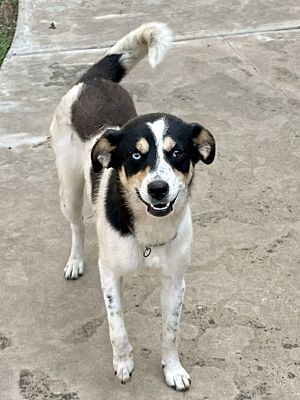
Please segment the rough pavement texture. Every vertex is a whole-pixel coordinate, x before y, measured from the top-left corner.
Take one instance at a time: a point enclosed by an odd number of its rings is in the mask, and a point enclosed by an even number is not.
[[[300,9],[298,1],[194,1],[125,1],[120,2],[75,0],[47,1],[22,0],[16,39],[0,73],[0,154],[1,270],[0,295],[0,400],[94,399],[129,400],[133,399],[242,400],[300,400],[300,370],[299,175],[299,122]],[[126,319],[135,354],[136,368],[131,382],[123,387],[113,376],[111,351],[97,268],[97,246],[94,223],[90,210],[86,208],[87,242],[85,275],[76,282],[63,280],[63,266],[68,256],[70,237],[69,228],[59,210],[58,188],[53,155],[47,139],[51,117],[60,98],[85,68],[101,56],[104,48],[130,29],[150,20],[167,21],[176,33],[176,43],[164,62],[153,72],[144,61],[124,80],[124,86],[132,93],[140,113],[156,111],[170,112],[188,120],[201,122],[215,134],[218,147],[217,160],[209,167],[199,166],[193,192],[193,213],[195,234],[194,255],[187,276],[187,292],[182,318],[180,353],[184,366],[190,371],[193,383],[190,391],[184,394],[174,392],[165,385],[160,365],[160,334],[159,279],[151,270],[126,277],[125,297],[127,305]],[[57,29],[48,29],[53,21]]]

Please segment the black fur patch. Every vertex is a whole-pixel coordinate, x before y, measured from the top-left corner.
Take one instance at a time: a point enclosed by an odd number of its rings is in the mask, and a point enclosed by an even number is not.
[[[106,214],[107,219],[113,228],[120,232],[121,236],[132,234],[133,228],[132,221],[133,217],[129,209],[126,204],[126,202],[122,193],[122,187],[116,170],[112,170],[109,180],[107,190],[105,202],[105,206]]]
[[[84,85],[82,91],[77,100],[73,103],[71,111],[72,115],[71,119],[73,125],[81,140],[86,141],[98,133],[101,128],[106,125],[111,126],[122,126],[132,118],[137,115],[133,102],[127,91],[118,84],[104,79],[96,77]]]
[[[166,158],[171,165],[179,171],[185,174],[188,174],[190,162],[194,165],[200,160],[208,164],[212,162],[214,158],[215,149],[214,140],[211,135],[212,140],[210,142],[212,149],[212,153],[209,160],[204,160],[200,154],[199,150],[194,141],[194,137],[199,134],[203,128],[201,125],[192,123],[187,123],[180,119],[172,115],[165,115],[165,120],[167,124],[167,131],[165,132],[165,136],[170,136],[177,145],[170,152],[166,152]],[[174,157],[174,151],[179,150],[180,156],[178,157]]]
[[[154,135],[147,123],[152,123],[162,118],[165,120],[165,127],[164,136],[170,136],[176,144],[168,153],[166,150],[164,156],[171,166],[184,174],[188,174],[191,162],[194,164],[199,161],[198,149],[194,142],[195,128],[195,124],[189,124],[174,116],[166,114],[160,114],[150,114],[134,118],[129,121],[119,130],[114,133],[118,138],[118,143],[114,140],[109,166],[112,170],[108,183],[105,201],[106,216],[108,221],[114,229],[124,236],[129,235],[133,233],[133,214],[126,202],[125,193],[126,188],[123,187],[119,177],[119,170],[124,167],[127,178],[135,175],[149,167],[152,169],[155,167],[157,159],[157,149]],[[141,138],[145,138],[149,145],[149,150],[144,155],[138,152],[136,145]],[[108,130],[106,140],[117,139]],[[197,124],[197,132],[201,132],[202,127]],[[175,158],[174,154],[175,150],[180,153]],[[91,172],[91,179],[96,178],[97,174],[93,177]],[[97,189],[95,182],[93,191]]]
[[[110,55],[106,55],[103,59],[93,65],[89,70],[82,75],[78,82],[78,83],[82,82],[87,83],[93,83],[94,80],[98,80],[99,78],[103,78],[115,82],[120,82],[126,73],[125,69],[119,61],[122,54],[114,54]]]
[[[191,161],[193,162],[195,155],[195,149],[193,145],[192,138],[193,129],[191,125],[174,116],[168,116],[165,118],[167,125],[167,130],[164,135],[172,138],[176,144],[170,152],[165,152],[165,157],[171,166],[184,174],[188,174],[190,166]]]
[[[125,172],[128,178],[149,167],[150,169],[154,168],[157,157],[157,151],[152,131],[144,121],[143,117],[137,117],[126,124],[121,131],[122,138],[116,150],[112,151],[111,163],[109,164],[118,169],[124,166]],[[149,151],[144,154],[138,152],[136,145],[141,138],[145,138],[149,145]],[[136,152],[140,154],[141,158],[136,161],[133,157]],[[152,122],[148,118],[146,122]]]
[[[111,165],[117,169],[124,166],[127,177],[133,176],[147,167],[154,168],[157,160],[157,152],[155,140],[153,133],[147,123],[152,123],[163,118],[166,124],[166,130],[163,136],[170,136],[176,144],[174,148],[169,152],[165,152],[165,158],[171,166],[184,174],[188,174],[191,161],[195,164],[199,160],[197,148],[193,145],[193,125],[186,123],[180,119],[172,115],[159,113],[154,113],[137,117],[129,121],[120,131],[123,137],[116,149],[112,153],[112,158]],[[149,152],[142,154],[140,160],[133,160],[132,155],[136,150],[135,146],[138,140],[142,137],[146,139],[149,144]],[[178,157],[174,157],[174,151],[180,152]]]
[[[99,190],[100,182],[102,174],[102,171],[98,173],[94,172],[93,168],[91,166],[90,170],[91,188],[91,195],[92,203],[94,203],[96,202]]]
[[[137,117],[132,119],[125,124],[118,133],[120,140],[117,146],[111,153],[111,157],[110,166],[116,169],[120,169],[123,165],[126,175],[128,178],[150,167],[150,170],[155,167],[157,159],[157,152],[155,140],[152,130],[146,123],[152,123],[163,118],[165,122],[165,126],[164,137],[168,136],[172,138],[176,144],[169,152],[165,151],[165,159],[173,168],[184,174],[188,175],[191,162],[194,166],[201,158],[198,148],[194,142],[195,128],[199,134],[202,128],[201,125],[187,123],[173,115],[160,113],[154,113]],[[149,151],[144,154],[140,154],[140,158],[135,159],[135,153],[138,152],[136,145],[140,138],[145,138],[149,145]]]

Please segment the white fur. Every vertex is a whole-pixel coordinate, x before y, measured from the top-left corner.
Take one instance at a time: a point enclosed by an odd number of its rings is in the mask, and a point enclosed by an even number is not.
[[[162,361],[166,382],[169,386],[174,386],[178,390],[186,390],[189,386],[189,375],[180,364],[177,348],[177,332],[179,325],[181,307],[179,303],[183,303],[184,291],[177,288],[183,285],[183,276],[186,267],[190,261],[192,238],[192,222],[190,208],[187,203],[180,216],[173,214],[166,218],[155,218],[148,214],[134,222],[135,236],[124,237],[112,228],[106,218],[104,205],[106,190],[111,169],[103,171],[100,186],[100,194],[96,205],[97,215],[97,227],[99,242],[99,268],[101,279],[101,284],[106,305],[110,336],[113,350],[113,364],[117,377],[124,383],[128,381],[134,368],[133,354],[125,326],[122,309],[122,291],[121,284],[123,275],[131,270],[135,270],[143,267],[159,269],[162,275],[162,290],[161,294],[163,320],[162,343]],[[53,146],[56,152],[56,160],[60,182],[61,207],[64,214],[71,224],[72,236],[72,243],[71,254],[64,270],[66,279],[77,279],[83,272],[83,257],[84,229],[82,219],[82,211],[84,176],[86,177],[87,191],[90,192],[89,172],[91,166],[89,157],[91,149],[97,138],[91,140],[83,144],[71,128],[61,124],[60,114],[69,99],[65,98],[62,103],[62,107],[56,115],[51,127]],[[150,243],[160,243],[168,241],[164,246],[152,247],[151,255],[146,258],[142,255],[146,245]],[[108,300],[107,296],[112,296],[113,310]]]
[[[179,390],[188,390],[190,383],[189,375],[180,364],[177,347],[177,334],[179,326],[180,314],[184,296],[184,285],[183,274],[190,261],[192,238],[192,221],[190,207],[186,203],[181,215],[172,214],[166,218],[155,218],[148,214],[144,214],[142,218],[136,218],[134,222],[135,236],[124,237],[112,228],[106,219],[104,205],[106,189],[111,170],[105,170],[101,181],[100,192],[97,204],[97,227],[99,242],[99,266],[102,288],[106,304],[110,336],[113,349],[113,364],[118,377],[123,382],[127,382],[134,367],[132,349],[125,326],[122,311],[121,296],[122,298],[120,277],[131,270],[136,270],[142,267],[160,269],[162,277],[161,301],[163,321],[162,340],[162,363],[167,384]],[[150,256],[146,258],[142,255],[146,245],[150,243],[163,243],[167,241],[165,245],[152,248]],[[112,313],[107,300],[108,288],[115,304],[114,312]]]
[[[161,303],[163,328],[162,343],[162,363],[164,370],[166,381],[169,386],[173,387],[175,386],[177,390],[184,390],[188,389],[191,381],[188,373],[182,366],[179,360],[177,349],[177,335],[184,296],[185,286],[185,282],[182,275],[162,276]]]
[[[148,59],[150,64],[153,68],[161,62],[171,45],[172,39],[172,33],[166,24],[162,23],[153,22],[141,25],[141,26],[129,33],[121,39],[109,50],[107,54],[123,54],[120,60],[122,64],[127,71],[131,69],[143,58],[148,54]]]
[[[147,213],[143,203],[134,221],[134,235],[122,236],[112,228],[106,217],[104,205],[109,177],[112,171],[108,169],[104,170],[101,178],[99,194],[96,205],[97,215],[97,228],[99,243],[99,269],[109,325],[109,330],[113,351],[113,364],[117,377],[124,383],[128,381],[134,368],[132,351],[124,321],[122,307],[122,277],[126,272],[143,267],[160,269],[162,277],[161,301],[163,322],[162,343],[162,361],[167,384],[179,390],[189,389],[189,375],[180,364],[177,348],[177,333],[184,294],[184,282],[183,275],[186,267],[190,261],[192,238],[192,222],[190,209],[186,195],[181,189],[179,184],[163,157],[162,143],[165,123],[162,119],[151,124],[151,128],[156,138],[159,150],[159,158],[155,174],[171,183],[171,197],[179,191],[181,195],[177,197],[175,211],[164,218],[156,218]],[[94,143],[101,134],[86,142],[82,142],[72,127],[71,118],[71,106],[81,93],[83,83],[74,86],[62,99],[56,110],[50,129],[60,184],[60,197],[62,212],[70,223],[72,234],[72,245],[69,259],[64,270],[66,279],[76,279],[83,271],[84,227],[82,217],[83,195],[85,183],[90,197],[90,153]],[[124,62],[129,69],[149,50],[149,62],[154,66],[161,60],[171,40],[170,30],[163,24],[152,23],[144,25],[123,38],[111,49],[110,53],[124,52]],[[146,258],[143,255],[145,245],[153,244],[150,256]],[[155,246],[155,243],[166,243],[161,246]]]
[[[56,163],[60,186],[60,200],[62,212],[70,224],[72,233],[72,245],[69,259],[65,267],[64,271],[66,279],[76,279],[83,274],[84,254],[84,228],[82,212],[83,202],[84,180],[84,170],[83,165],[84,145],[73,130],[71,122],[71,106],[81,93],[82,87],[81,83],[71,88],[67,94],[62,99],[58,106],[52,121],[50,129],[52,139],[52,143],[56,156]]]
[[[130,345],[124,321],[123,315],[121,293],[122,277],[118,274],[117,276],[104,265],[103,266],[100,259],[99,261],[99,266],[102,290],[107,311],[107,315],[109,324],[109,332],[113,350],[113,367],[118,378],[124,383],[128,381],[134,369],[133,353],[132,346]]]
[[[152,172],[147,175],[143,181],[140,190],[140,194],[144,201],[151,204],[151,199],[148,193],[148,186],[150,182],[157,180],[162,180],[168,182],[169,186],[168,202],[173,201],[179,193],[180,189],[184,189],[183,183],[180,180],[168,162],[164,159],[163,143],[164,135],[167,130],[166,120],[165,122],[164,119],[160,119],[152,123],[146,123],[152,131],[154,135],[156,141],[157,153],[157,161],[155,166]]]
[[[186,267],[190,261],[192,237],[192,224],[190,208],[186,206],[178,226],[175,218],[170,216],[168,222],[162,218],[155,218],[145,215],[144,219],[136,220],[134,226],[135,236],[122,237],[110,225],[106,219],[104,205],[105,198],[104,193],[111,171],[107,170],[104,174],[101,182],[100,195],[97,205],[97,228],[99,240],[99,268],[103,293],[107,310],[110,337],[113,350],[113,363],[117,376],[122,382],[126,382],[134,368],[132,349],[124,323],[121,300],[122,296],[121,277],[131,270],[136,270],[142,267],[160,269],[162,277],[161,302],[163,320],[162,339],[162,363],[167,384],[179,390],[188,390],[190,383],[190,376],[180,364],[177,347],[177,336],[179,325],[181,309],[184,297],[184,283],[183,276]],[[164,246],[152,247],[150,257],[144,258],[143,253],[145,244],[165,241],[170,240]],[[108,294],[112,298],[111,305],[108,300]],[[172,239],[177,231],[177,236],[173,241]]]

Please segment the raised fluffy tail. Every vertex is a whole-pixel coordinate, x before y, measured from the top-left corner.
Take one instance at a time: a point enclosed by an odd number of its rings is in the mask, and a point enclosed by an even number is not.
[[[123,77],[143,58],[148,54],[148,59],[149,63],[153,68],[161,62],[171,45],[172,39],[172,32],[165,23],[152,22],[144,24],[132,31],[119,40],[113,47],[109,49],[105,57],[89,69],[79,81],[87,81],[99,77],[117,82],[120,82]]]
[[[172,41],[172,33],[166,24],[162,23],[155,22],[144,24],[126,35],[117,42],[107,53],[108,55],[115,54],[122,54],[120,61],[124,68],[128,71],[132,68],[143,58],[148,54],[148,59],[150,64],[153,68],[161,62],[170,46]]]

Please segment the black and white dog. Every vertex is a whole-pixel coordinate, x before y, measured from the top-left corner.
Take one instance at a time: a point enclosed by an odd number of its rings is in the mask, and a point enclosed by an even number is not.
[[[189,196],[195,164],[200,160],[209,165],[215,158],[215,141],[210,132],[197,123],[187,123],[172,115],[159,113],[137,116],[133,102],[127,91],[118,84],[126,73],[148,53],[149,62],[153,67],[161,61],[171,44],[172,34],[168,27],[161,23],[148,23],[127,34],[110,49],[104,58],[92,66],[68,92],[62,99],[55,113],[51,126],[52,143],[55,152],[60,186],[60,196],[62,212],[71,225],[72,235],[72,246],[70,256],[64,270],[65,279],[77,279],[83,272],[84,227],[82,213],[84,186],[97,212],[97,226],[99,245],[99,265],[102,287],[107,313],[110,337],[113,350],[113,364],[117,377],[124,383],[129,380],[134,369],[133,354],[124,323],[121,301],[122,276],[129,271],[144,267],[160,269],[162,279],[161,304],[163,325],[162,344],[162,363],[167,384],[177,390],[188,390],[191,378],[180,363],[177,348],[177,334],[185,289],[184,274],[185,268],[190,261],[192,238],[192,223]]]

